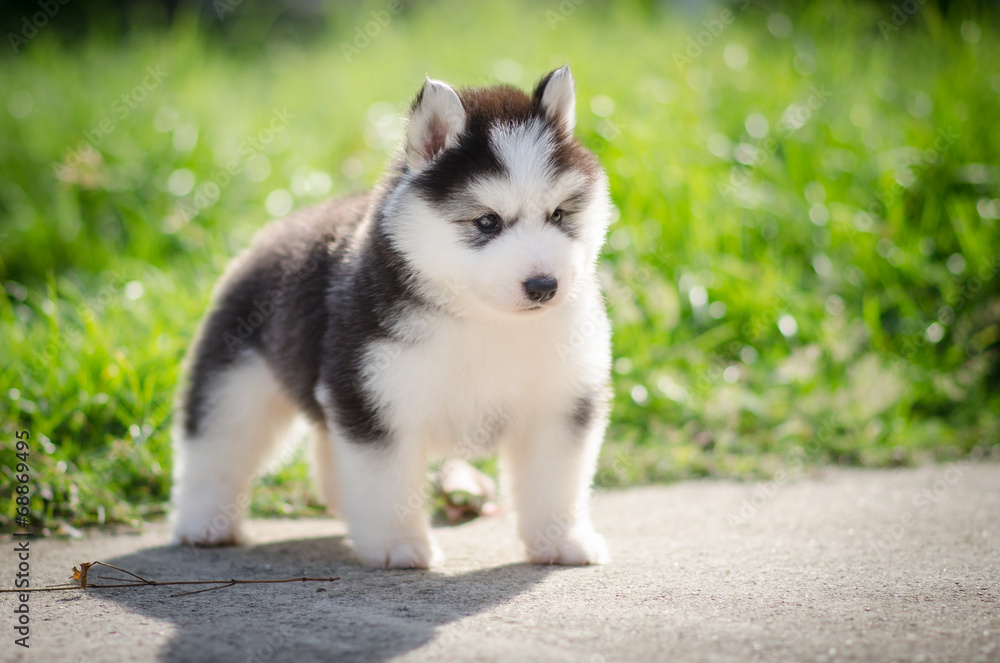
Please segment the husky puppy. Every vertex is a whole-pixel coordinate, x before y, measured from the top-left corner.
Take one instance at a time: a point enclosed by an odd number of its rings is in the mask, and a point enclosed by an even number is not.
[[[346,520],[356,552],[367,565],[388,568],[428,568],[437,555],[423,503],[428,459],[499,453],[522,539],[532,563],[578,565],[606,561],[606,543],[592,528],[588,507],[590,486],[608,415],[610,331],[595,269],[610,218],[607,179],[595,157],[574,136],[576,91],[568,65],[545,75],[530,96],[508,85],[461,90],[428,78],[411,107],[403,148],[374,192],[329,202],[270,224],[231,266],[216,289],[215,302],[189,352],[174,444],[173,524],[176,542],[205,545],[238,543],[239,522],[249,502],[250,480],[300,412],[313,426],[314,464],[323,501]]]

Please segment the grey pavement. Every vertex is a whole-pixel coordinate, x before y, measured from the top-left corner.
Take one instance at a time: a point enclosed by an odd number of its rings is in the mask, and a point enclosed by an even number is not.
[[[15,596],[0,594],[0,660],[7,661],[481,661],[775,661],[1000,661],[1000,464],[965,464],[890,471],[830,469],[784,482],[758,483],[700,481],[599,493],[594,500],[595,521],[608,540],[614,561],[606,566],[581,568],[535,567],[524,564],[509,514],[435,531],[447,560],[432,571],[381,571],[362,568],[353,560],[341,522],[329,519],[251,521],[252,546],[210,550],[172,547],[164,524],[146,524],[141,535],[88,534],[80,541],[36,540],[31,543],[30,572],[34,586],[65,581],[71,567],[85,561],[103,560],[157,580],[340,575],[337,582],[245,585],[177,598],[175,586],[34,594],[30,600],[30,650],[14,646]],[[13,542],[5,538],[0,555],[0,586],[11,587],[18,563]]]

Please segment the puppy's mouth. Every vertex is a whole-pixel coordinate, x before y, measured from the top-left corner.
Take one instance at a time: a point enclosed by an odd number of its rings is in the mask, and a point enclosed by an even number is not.
[[[539,302],[529,301],[525,301],[522,306],[513,310],[517,314],[529,315],[536,314],[551,310],[560,306],[563,302],[565,298],[557,295],[554,298]]]

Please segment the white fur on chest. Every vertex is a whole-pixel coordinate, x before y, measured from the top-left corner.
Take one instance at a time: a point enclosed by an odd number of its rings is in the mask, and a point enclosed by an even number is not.
[[[574,302],[552,311],[515,320],[458,319],[447,317],[421,318],[409,327],[420,331],[418,340],[377,342],[366,353],[364,376],[366,392],[380,407],[392,429],[403,438],[416,438],[416,442],[434,454],[481,455],[495,452],[498,443],[538,418],[569,416],[576,400],[604,381],[609,361],[609,327],[595,296],[591,307]]]

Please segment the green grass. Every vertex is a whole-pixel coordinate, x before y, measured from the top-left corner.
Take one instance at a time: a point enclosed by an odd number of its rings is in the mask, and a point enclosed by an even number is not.
[[[941,15],[930,2],[886,40],[876,26],[883,12],[875,6],[820,4],[791,16],[792,34],[779,39],[781,24],[759,5],[749,5],[681,71],[674,58],[721,10],[704,7],[684,15],[625,5],[584,4],[550,28],[552,4],[413,3],[347,63],[340,46],[380,3],[330,17],[329,27],[305,40],[265,36],[259,17],[235,11],[224,23],[226,37],[207,37],[187,15],[164,30],[138,29],[125,39],[101,38],[61,46],[54,29],[41,31],[18,55],[0,55],[0,352],[0,444],[0,495],[12,495],[15,431],[29,430],[33,523],[50,527],[124,521],[159,514],[169,492],[171,404],[182,358],[221,270],[270,217],[265,204],[274,191],[291,192],[296,207],[367,186],[376,179],[397,134],[398,120],[426,73],[462,85],[505,80],[526,88],[545,71],[569,61],[578,84],[578,133],[606,165],[619,214],[601,262],[614,324],[615,402],[598,481],[605,486],[706,476],[751,477],[831,463],[882,467],[997,453],[1000,428],[1000,280],[997,276],[1000,204],[1000,49],[995,16]],[[315,508],[300,458],[261,482],[254,504],[257,513],[303,513]],[[241,157],[238,145],[266,128],[277,108],[293,116],[208,206],[192,197],[228,159]],[[157,66],[169,74],[130,108],[115,103]],[[74,154],[84,137],[107,119],[114,125],[95,150]],[[982,32],[977,44],[962,39],[959,26],[971,17]],[[11,527],[15,504],[3,498],[0,524]]]

